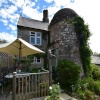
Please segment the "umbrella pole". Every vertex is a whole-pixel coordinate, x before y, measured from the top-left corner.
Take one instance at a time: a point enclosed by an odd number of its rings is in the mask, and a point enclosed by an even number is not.
[[[21,50],[21,41],[20,43],[19,54],[18,66],[18,69],[20,69],[20,62]]]

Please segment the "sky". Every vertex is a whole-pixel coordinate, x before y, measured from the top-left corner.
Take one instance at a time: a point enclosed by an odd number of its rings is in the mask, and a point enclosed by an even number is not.
[[[49,15],[49,20],[51,20],[56,12],[63,8],[70,8],[74,10],[79,16],[83,18],[86,24],[88,24],[89,28],[90,31],[92,35],[91,36],[89,41],[89,45],[92,51],[95,52],[100,53],[100,44],[99,46],[100,40],[100,29],[99,31],[100,25],[99,26],[100,20],[100,16],[99,12],[100,6],[99,0],[0,0],[0,39],[4,39],[10,42],[14,41],[17,37],[17,24],[19,16],[21,15],[25,17],[34,19],[38,20],[42,20],[43,16],[42,12],[43,12],[44,9],[48,9]]]

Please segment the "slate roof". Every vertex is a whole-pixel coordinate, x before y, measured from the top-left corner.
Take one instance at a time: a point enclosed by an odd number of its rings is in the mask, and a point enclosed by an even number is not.
[[[92,60],[92,63],[96,64],[100,64],[100,57],[96,56],[91,56]]]
[[[20,16],[18,21],[17,26],[21,26],[26,27],[37,29],[48,31],[48,27],[49,23],[48,23],[41,21],[28,18],[27,18]]]

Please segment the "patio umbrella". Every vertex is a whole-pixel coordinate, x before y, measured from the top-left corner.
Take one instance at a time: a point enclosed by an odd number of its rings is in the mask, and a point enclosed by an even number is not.
[[[19,64],[18,67],[20,64],[20,57],[21,57],[33,54],[40,53],[45,53],[45,52],[30,44],[24,40],[20,38],[17,38],[16,40],[10,43],[7,43],[0,45],[0,52],[4,52],[18,56],[19,56]]]

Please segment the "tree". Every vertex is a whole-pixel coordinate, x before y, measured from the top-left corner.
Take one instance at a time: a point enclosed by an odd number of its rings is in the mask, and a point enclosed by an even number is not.
[[[8,42],[8,41],[4,39],[0,39],[0,44],[3,44]]]

